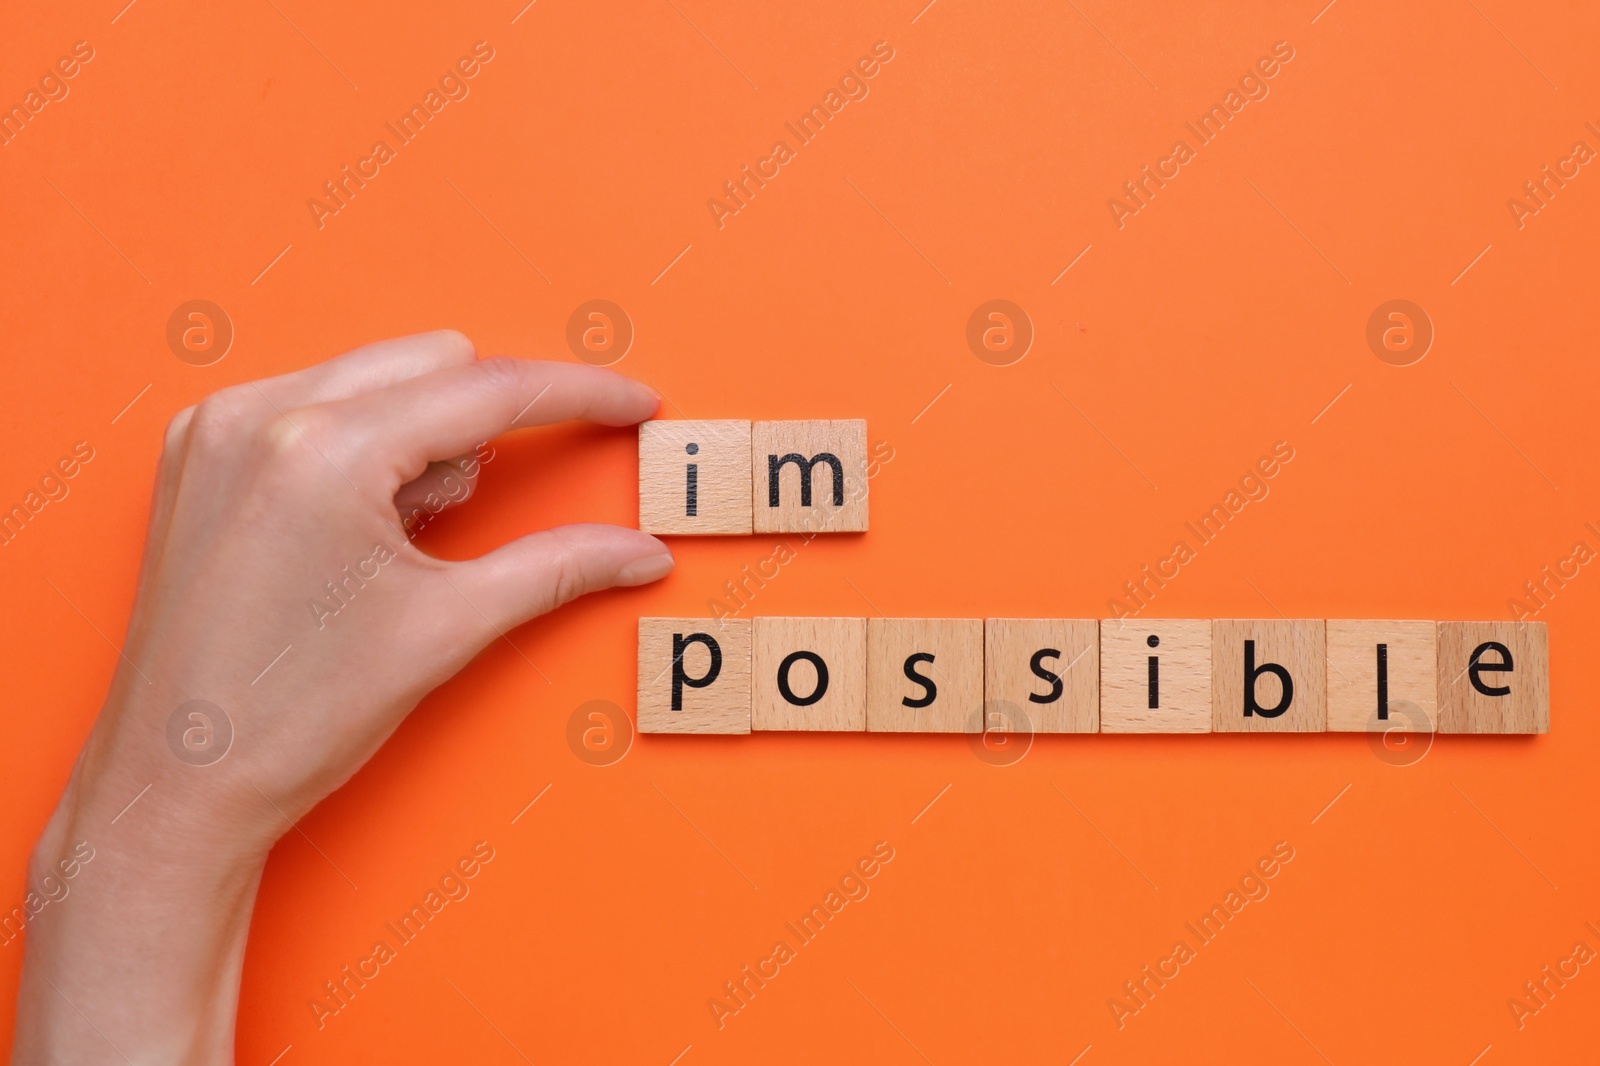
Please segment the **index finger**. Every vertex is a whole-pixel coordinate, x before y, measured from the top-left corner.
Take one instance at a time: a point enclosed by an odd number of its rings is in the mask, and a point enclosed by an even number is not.
[[[631,425],[650,417],[659,407],[659,396],[647,386],[606,369],[574,364],[495,357],[418,376],[381,390],[326,405],[340,439],[339,450],[353,450],[352,460],[379,464],[408,479],[434,460],[449,458],[512,429],[578,419],[614,426]]]

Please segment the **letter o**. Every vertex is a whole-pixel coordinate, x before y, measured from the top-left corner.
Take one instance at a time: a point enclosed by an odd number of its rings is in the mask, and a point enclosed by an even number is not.
[[[791,653],[782,660],[777,672],[777,685],[781,696],[791,705],[803,707],[815,704],[825,695],[829,684],[829,674],[826,664],[820,656],[811,651],[797,651]],[[809,661],[815,668],[817,677],[816,686],[810,695],[803,697],[796,696],[789,683],[789,672],[794,663],[801,660]]]

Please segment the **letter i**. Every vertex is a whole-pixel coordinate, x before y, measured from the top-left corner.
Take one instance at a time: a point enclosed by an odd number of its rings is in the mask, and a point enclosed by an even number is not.
[[[1377,713],[1378,720],[1387,720],[1388,716],[1387,644],[1380,643],[1376,645]]]
[[[1148,709],[1159,709],[1159,656],[1152,655],[1147,658],[1148,678]],[[1151,634],[1147,639],[1147,645],[1152,648],[1159,647],[1159,636]]]
[[[687,463],[686,474],[686,516],[693,517],[697,516],[698,463]],[[686,445],[686,454],[693,455],[698,454],[699,448],[698,444],[692,442]]]

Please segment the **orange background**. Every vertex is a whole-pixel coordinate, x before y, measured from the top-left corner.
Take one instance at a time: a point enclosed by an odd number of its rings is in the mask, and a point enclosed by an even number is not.
[[[1281,439],[1296,458],[1149,606],[1148,615],[1496,618],[1600,519],[1593,432],[1595,248],[1600,182],[1588,166],[1519,230],[1505,202],[1600,123],[1599,13],[1581,4],[1212,3],[1141,12],[1127,4],[828,3],[780,10],[698,0],[417,5],[108,1],[0,13],[0,103],[13,104],[80,39],[96,56],[0,155],[0,302],[7,362],[0,501],[11,506],[79,439],[97,456],[1,555],[6,806],[0,890],[20,901],[25,861],[105,693],[130,604],[160,429],[174,412],[221,386],[292,370],[374,338],[452,325],[487,352],[569,359],[564,323],[578,303],[602,296],[626,308],[638,337],[618,368],[660,388],[668,417],[862,417],[895,455],[872,482],[871,533],[809,543],[742,613],[1093,617]],[[1600,979],[1589,966],[1519,1031],[1505,1002],[1600,925],[1600,865],[1593,842],[1600,579],[1581,571],[1549,601],[1554,724],[1546,738],[1452,738],[1384,760],[1363,736],[1040,737],[1020,763],[990,766],[959,736],[644,737],[614,766],[586,765],[564,739],[574,708],[596,698],[632,710],[637,616],[698,614],[780,537],[677,541],[678,571],[658,587],[597,596],[516,631],[420,707],[385,750],[274,852],[254,920],[239,1020],[239,1062],[811,1062],[1398,1061],[1447,1064],[1570,1061],[1591,1055]],[[503,441],[475,502],[425,535],[428,550],[460,556],[562,520],[635,521],[634,434],[573,429]],[[320,1031],[308,1003],[479,839],[497,849],[471,890]],[[305,203],[481,39],[496,57],[382,174],[319,231]],[[824,934],[719,1031],[706,1004],[881,839],[896,856]],[[1119,1031],[1106,1004],[1280,840],[1296,855],[1228,930]],[[718,230],[705,203],[882,39],[896,57],[747,207]],[[1105,205],[1280,40],[1296,52],[1255,102],[1120,230]],[[1038,337],[1015,366],[986,366],[965,345],[967,315],[991,297],[1025,307]],[[226,359],[195,368],[166,348],[166,317],[195,297],[220,303],[238,332]],[[1420,303],[1437,330],[1426,359],[1395,368],[1366,347],[1367,315],[1394,297]],[[6,1026],[22,950],[0,951]]]

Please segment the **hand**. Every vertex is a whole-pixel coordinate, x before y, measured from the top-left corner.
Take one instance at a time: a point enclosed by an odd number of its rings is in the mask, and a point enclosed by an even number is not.
[[[30,920],[17,1027],[15,1062],[232,1062],[233,1017],[245,936],[259,874],[274,840],[371,757],[418,702],[500,634],[585,592],[658,580],[674,565],[663,543],[637,530],[580,524],[532,533],[472,561],[448,562],[429,557],[411,543],[407,519],[426,502],[459,502],[472,492],[479,445],[510,429],[580,418],[618,427],[650,417],[659,402],[648,387],[587,366],[496,358],[479,361],[463,335],[444,331],[380,342],[295,374],[225,389],[175,417],[166,433],[132,620],[110,693],[34,855],[29,884],[36,887],[83,841],[94,857],[76,866],[70,895]]]

